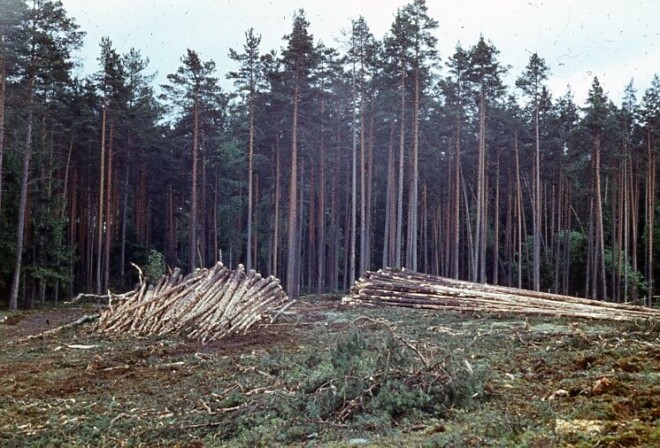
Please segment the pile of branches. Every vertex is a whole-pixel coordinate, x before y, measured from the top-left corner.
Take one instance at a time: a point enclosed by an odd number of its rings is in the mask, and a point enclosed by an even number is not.
[[[95,329],[105,332],[126,332],[137,335],[162,335],[174,333],[182,334],[191,339],[206,342],[222,338],[230,334],[247,331],[252,325],[261,320],[265,314],[292,303],[281,286],[279,280],[272,276],[264,278],[254,270],[245,271],[241,264],[237,270],[232,270],[219,263],[210,269],[201,269],[184,277],[177,267],[170,276],[162,276],[154,286],[141,280],[139,287],[118,304],[110,304],[101,314]]]
[[[619,304],[527,290],[474,283],[419,273],[411,271],[388,268],[373,272],[367,272],[357,281],[351,291],[351,300],[359,303],[416,308],[472,312],[506,313],[532,315],[546,315],[560,317],[576,317],[620,321],[628,321],[642,319],[660,319],[660,310],[631,305]]]

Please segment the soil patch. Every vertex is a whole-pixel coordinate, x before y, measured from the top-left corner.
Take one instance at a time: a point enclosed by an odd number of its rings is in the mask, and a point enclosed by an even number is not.
[[[248,332],[206,344],[175,337],[134,337],[96,333],[83,326],[51,337],[2,346],[0,360],[0,446],[331,446],[575,446],[660,446],[660,329],[652,322],[620,323],[518,316],[465,314],[408,309],[342,305],[336,297],[304,297],[272,324],[263,321]],[[29,312],[11,325],[0,325],[0,335],[6,342],[72,321],[93,311],[83,307]]]

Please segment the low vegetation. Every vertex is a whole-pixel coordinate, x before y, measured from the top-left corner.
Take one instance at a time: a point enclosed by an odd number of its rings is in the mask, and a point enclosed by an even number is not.
[[[173,337],[144,337],[99,334],[84,326],[47,337],[21,342],[22,338],[91,312],[88,308],[65,308],[12,315],[0,328],[0,446],[443,446],[581,446],[586,447],[657,446],[660,442],[660,327],[654,322],[617,323],[537,317],[485,315],[392,308],[344,306],[334,297],[307,297],[296,304],[274,324],[257,324],[249,333],[206,344]]]

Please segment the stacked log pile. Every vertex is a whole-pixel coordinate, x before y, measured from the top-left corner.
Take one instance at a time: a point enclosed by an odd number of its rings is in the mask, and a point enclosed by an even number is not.
[[[388,268],[373,272],[367,272],[357,281],[351,292],[352,301],[368,304],[428,309],[470,312],[482,312],[575,317],[621,321],[644,319],[660,319],[660,311],[633,305],[617,304],[607,302],[512,288],[473,283],[409,271]]]
[[[264,314],[290,302],[278,279],[271,276],[264,278],[253,270],[246,271],[241,264],[237,270],[232,270],[219,263],[211,269],[201,269],[183,278],[178,268],[170,276],[164,276],[154,285],[148,285],[143,281],[134,293],[118,304],[112,304],[102,312],[96,327],[98,331],[130,333],[137,335],[162,335],[174,333],[181,334],[191,339],[206,342],[225,337],[230,334],[247,331],[251,326],[262,319]]]

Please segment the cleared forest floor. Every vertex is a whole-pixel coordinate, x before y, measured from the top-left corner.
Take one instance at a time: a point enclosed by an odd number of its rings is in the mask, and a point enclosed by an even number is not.
[[[95,334],[85,326],[51,337],[16,343],[18,339],[73,320],[94,310],[85,307],[44,310],[9,316],[8,322],[0,325],[0,446],[9,446],[403,446],[533,446],[572,446],[587,447],[660,446],[660,322],[615,323],[533,317],[464,314],[393,308],[343,306],[337,297],[304,297],[274,324],[257,325],[248,333],[204,345],[174,338],[142,338]]]

